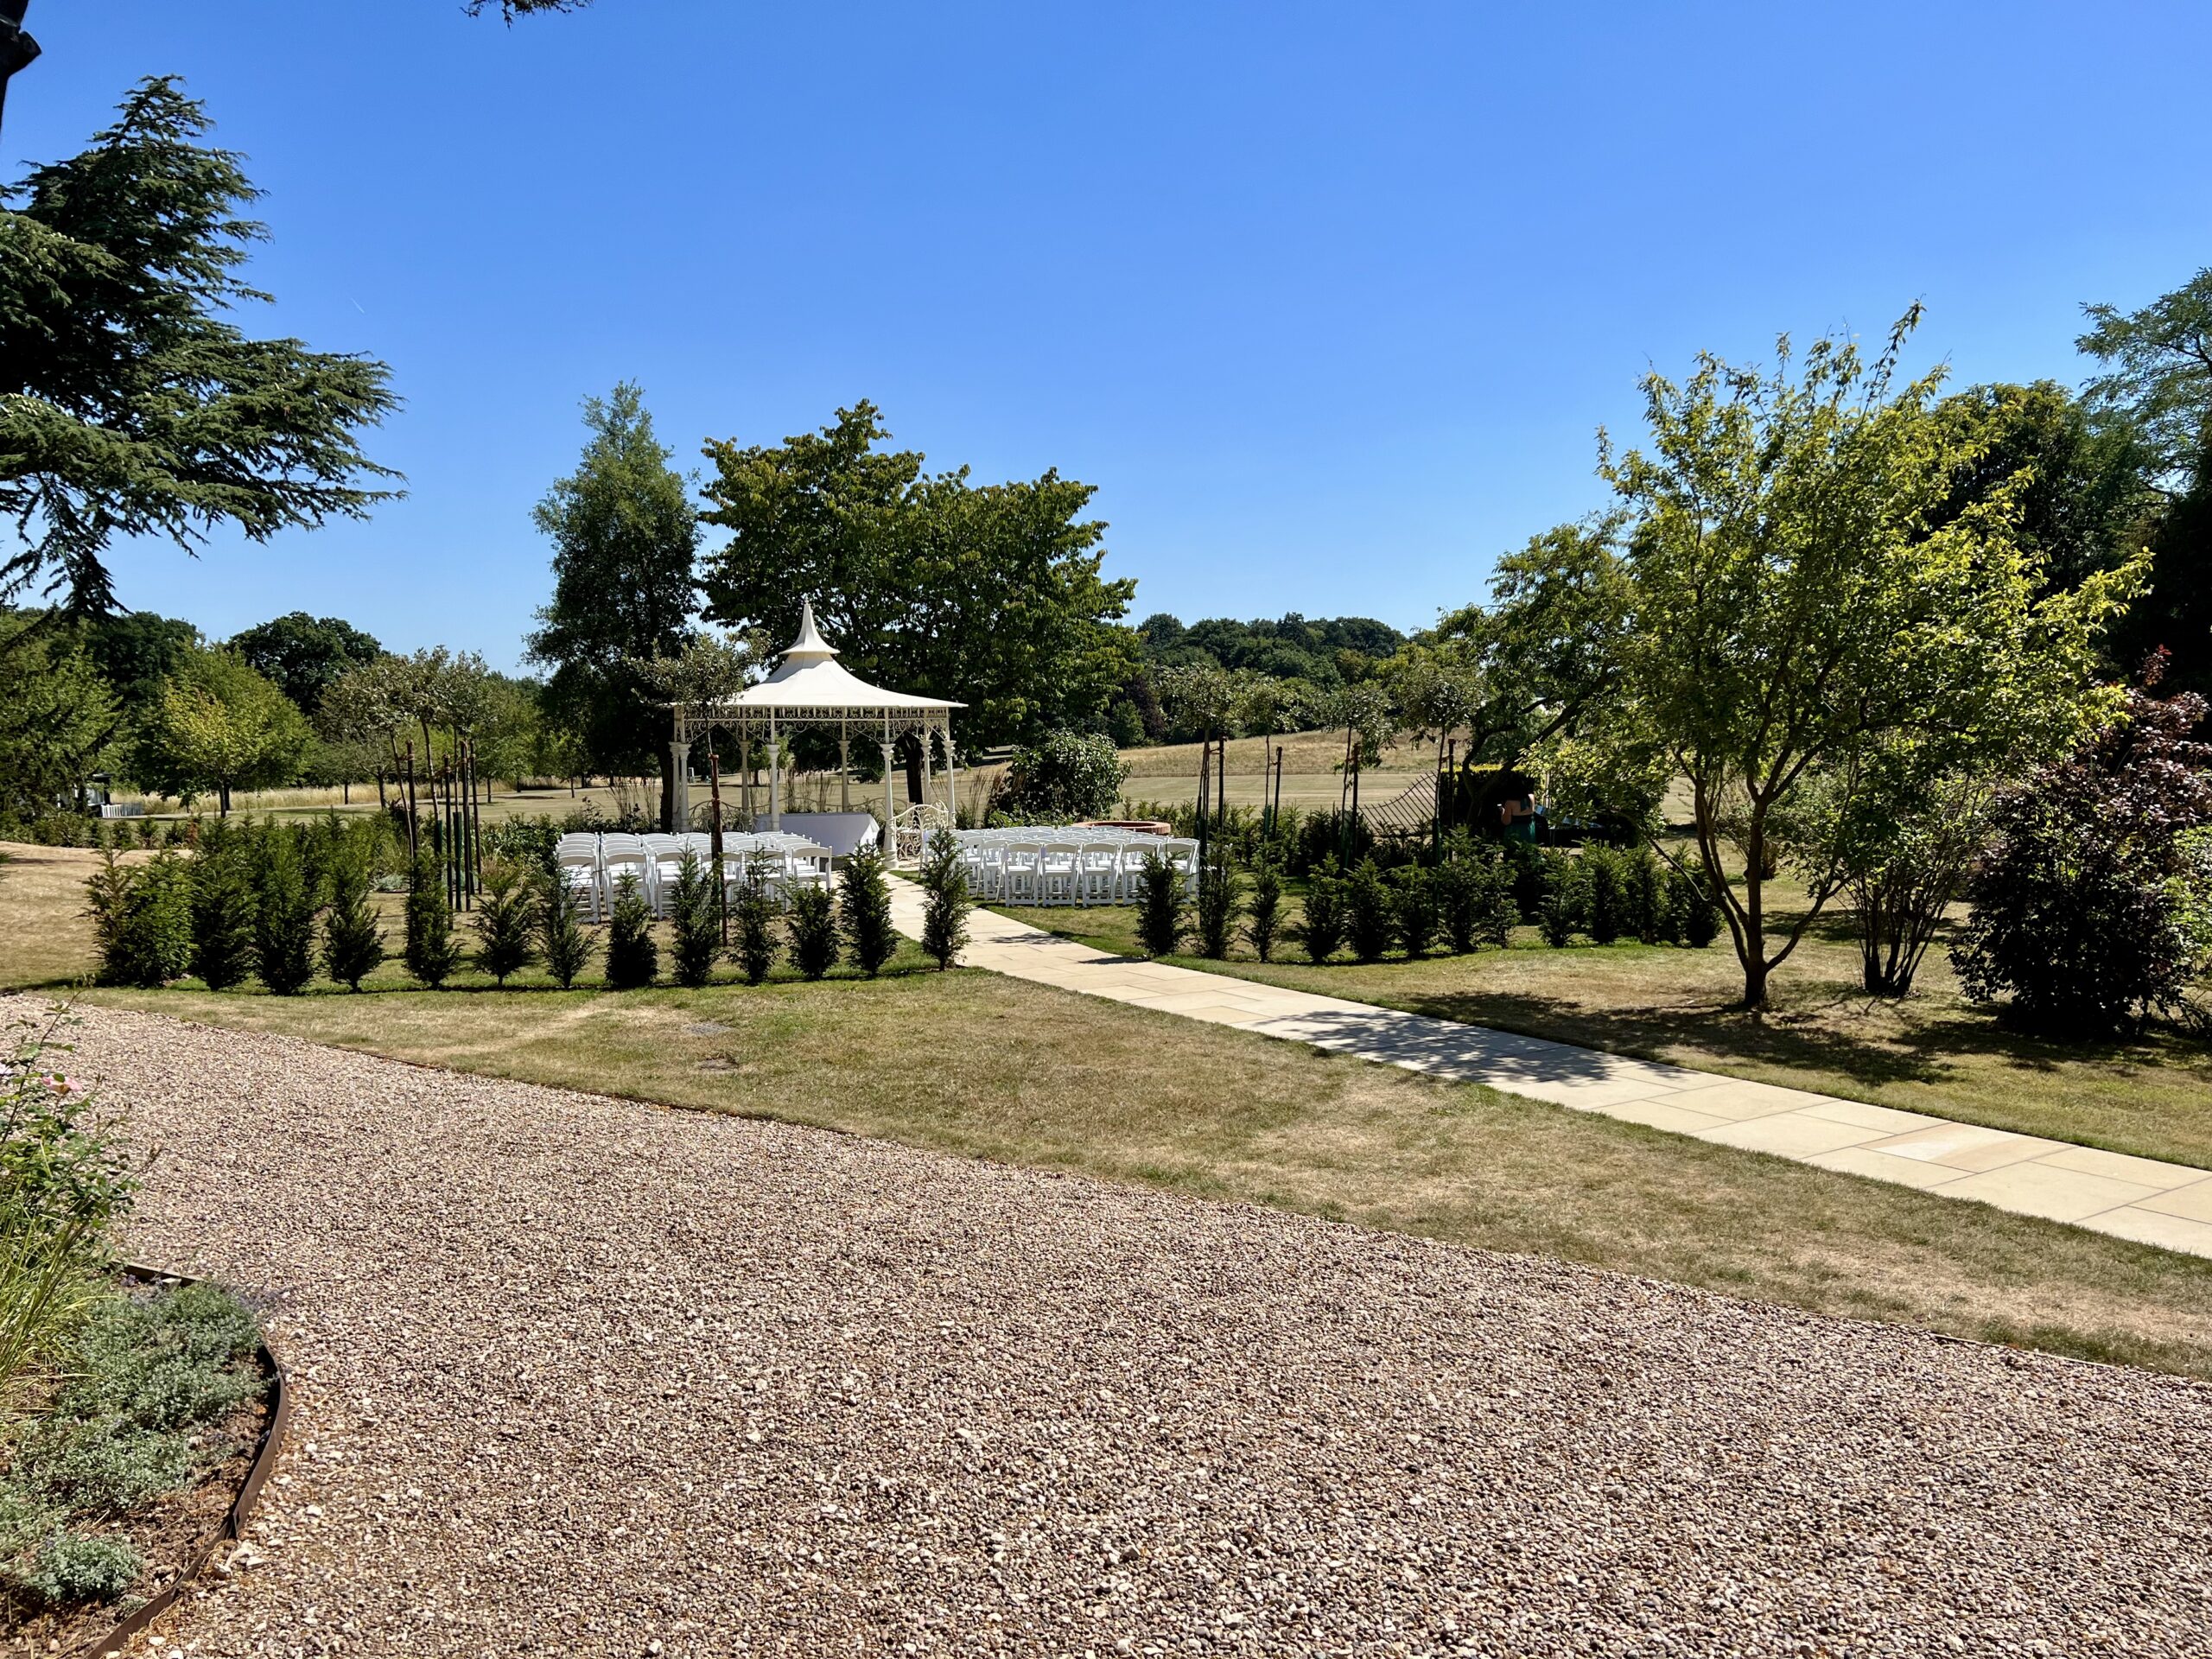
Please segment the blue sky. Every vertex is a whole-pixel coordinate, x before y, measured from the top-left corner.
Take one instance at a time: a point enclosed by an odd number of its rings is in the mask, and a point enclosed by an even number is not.
[[[2200,4],[772,6],[738,0],[604,0],[575,16],[469,21],[454,0],[34,0],[29,20],[48,54],[12,84],[0,146],[5,172],[79,149],[136,76],[181,73],[262,188],[272,237],[251,272],[280,302],[251,324],[387,360],[407,408],[371,441],[410,491],[372,519],[251,547],[220,537],[196,563],[162,545],[118,553],[124,602],[191,618],[216,637],[291,608],[345,615],[399,649],[445,641],[510,664],[550,581],[529,509],[579,449],[578,400],[633,377],[686,468],[706,435],[773,442],[864,396],[882,406],[898,442],[991,479],[1058,469],[1097,486],[1113,571],[1141,579],[1136,614],[1368,613],[1410,628],[1478,594],[1497,553],[1599,504],[1593,431],[1634,433],[1639,374],[1681,369],[1699,347],[1758,358],[1778,331],[1879,333],[1913,299],[1927,303],[1920,359],[1948,359],[1959,380],[2082,378],[2072,345],[2083,300],[2141,304],[2212,260],[2212,124],[2202,118],[2212,9]]]

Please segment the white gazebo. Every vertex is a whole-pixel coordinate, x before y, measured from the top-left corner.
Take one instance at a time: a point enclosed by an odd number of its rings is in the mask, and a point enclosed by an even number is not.
[[[947,823],[957,822],[957,761],[951,736],[950,714],[963,703],[889,690],[864,683],[836,661],[839,653],[818,632],[810,600],[804,601],[798,634],[770,677],[732,697],[712,703],[676,704],[671,752],[678,823],[689,822],[689,753],[693,740],[713,726],[733,730],[747,744],[759,743],[768,753],[770,828],[782,828],[782,747],[786,732],[805,725],[837,730],[845,807],[851,810],[850,745],[855,739],[880,742],[884,766],[884,814],[887,848],[895,847],[897,822],[893,793],[897,740],[909,733],[918,734],[928,775],[934,772],[934,741],[942,740],[947,767]]]

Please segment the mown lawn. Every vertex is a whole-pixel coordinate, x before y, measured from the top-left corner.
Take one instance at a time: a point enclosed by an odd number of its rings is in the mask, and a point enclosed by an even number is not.
[[[1725,936],[1706,950],[1629,943],[1548,949],[1531,927],[1517,930],[1512,947],[1464,956],[1313,965],[1294,943],[1262,965],[1243,947],[1225,962],[1178,956],[1177,963],[1393,1007],[2142,1155],[2212,1166],[2212,1047],[2173,1032],[2157,1032],[2137,1041],[2082,1046],[2046,1042],[2005,1026],[1995,1009],[1965,998],[1940,944],[1928,957],[1916,995],[1901,1001],[1867,996],[1861,988],[1859,958],[1844,918],[1823,917],[1774,979],[1775,1010],[1755,1017],[1730,1006],[1741,995],[1740,971]],[[1009,909],[1006,914],[1109,950],[1135,952],[1135,912],[1128,907]],[[1802,903],[1802,895],[1783,886],[1783,904]]]
[[[922,971],[907,957],[880,981],[609,993],[539,988],[318,992],[296,998],[193,990],[80,992],[83,998],[234,1028],[274,1032],[429,1065],[876,1135],[944,1152],[1149,1184],[1215,1198],[1264,1204],[1495,1249],[1541,1254],[1804,1307],[2212,1376],[2212,1262],[1288,1045],[981,973]],[[74,854],[0,868],[0,970],[17,984],[86,967],[85,931],[64,872]],[[44,940],[35,955],[16,949],[28,926]]]

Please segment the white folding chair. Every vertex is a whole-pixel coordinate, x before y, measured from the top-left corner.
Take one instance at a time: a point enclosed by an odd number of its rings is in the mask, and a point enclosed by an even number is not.
[[[556,877],[570,890],[585,896],[589,906],[590,920],[595,924],[603,919],[601,861],[596,844],[588,848],[556,847],[555,860]]]
[[[1166,840],[1160,850],[1171,866],[1183,874],[1188,893],[1195,895],[1198,880],[1198,844],[1195,839],[1173,837]]]
[[[1118,847],[1111,842],[1096,842],[1084,843],[1079,849],[1075,897],[1080,905],[1109,904],[1116,901],[1120,861]]]
[[[1046,842],[1040,849],[1038,869],[1039,904],[1065,905],[1076,902],[1082,846],[1071,841]]]
[[[1033,842],[1009,842],[1001,848],[1002,901],[1015,906],[1032,905],[1039,902],[1040,846]]]
[[[609,915],[621,879],[626,874],[636,879],[640,895],[650,909],[655,908],[653,862],[647,854],[641,836],[626,834],[609,834],[601,838],[600,849],[601,874]]]

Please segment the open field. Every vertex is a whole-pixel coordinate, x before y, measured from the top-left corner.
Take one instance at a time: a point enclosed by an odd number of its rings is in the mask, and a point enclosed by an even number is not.
[[[1343,756],[1343,733],[1315,732],[1286,734],[1271,741],[1255,737],[1229,741],[1227,798],[1232,804],[1257,805],[1267,800],[1263,775],[1273,746],[1284,748],[1282,804],[1308,809],[1338,807],[1342,798],[1343,779],[1335,770]],[[1124,749],[1120,755],[1129,772],[1122,791],[1126,801],[1188,802],[1196,799],[1199,746],[1185,744]],[[1427,776],[1429,755],[1426,746],[1399,742],[1387,747],[1382,764],[1362,773],[1362,804],[1380,804]]]
[[[1240,1199],[1427,1236],[1605,1266],[1764,1300],[2212,1376],[2212,1264],[2145,1246],[1315,1052],[1288,1044],[976,973],[903,971],[873,982],[636,992],[328,990],[291,999],[190,990],[85,992],[88,1001],[264,1031],[475,1072],[835,1128],[995,1161],[1068,1169],[1212,1198]],[[0,866],[0,939],[43,938],[36,957],[8,946],[0,974],[19,985],[88,966],[69,868],[89,868],[89,855],[14,848],[39,860]]]
[[[1730,1007],[1741,992],[1740,971],[1724,938],[1705,950],[1629,943],[1551,950],[1525,927],[1509,950],[1315,967],[1289,944],[1269,965],[1252,960],[1248,948],[1224,963],[1177,956],[1179,963],[1327,995],[2155,1158],[2212,1166],[2212,1051],[2167,1032],[2132,1042],[2077,1046],[2045,1042],[2005,1027],[1990,1007],[1966,1000],[1940,946],[1923,965],[1918,994],[1900,1002],[1867,996],[1860,988],[1859,954],[1840,918],[1823,918],[1775,977],[1776,1009],[1759,1018]],[[1135,953],[1135,911],[1122,907],[1010,910],[1022,920],[1109,950]],[[1802,896],[1782,886],[1784,908]]]

